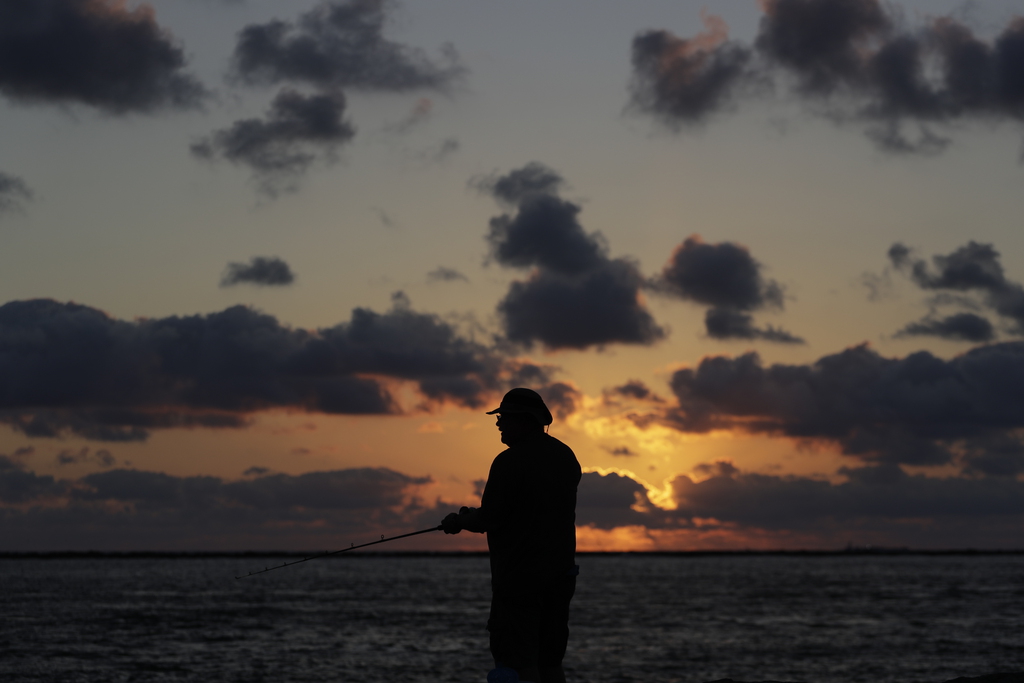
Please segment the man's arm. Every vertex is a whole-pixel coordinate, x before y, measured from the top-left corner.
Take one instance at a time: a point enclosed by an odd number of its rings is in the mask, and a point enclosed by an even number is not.
[[[463,506],[458,513],[451,513],[442,520],[441,526],[446,534],[457,534],[463,529],[477,533],[483,533],[487,532],[486,517],[482,508],[471,508]]]
[[[477,533],[486,533],[488,530],[486,522],[486,516],[482,508],[478,508],[462,507],[457,515],[461,526],[465,530]]]
[[[451,513],[445,517],[441,524],[445,534],[457,534],[463,529],[477,533],[486,533],[491,530],[491,520],[501,513],[500,508],[496,510],[495,499],[496,493],[500,493],[500,482],[506,477],[502,475],[503,469],[501,464],[506,450],[493,461],[488,476],[481,500],[481,508],[472,508],[463,506],[458,513]]]

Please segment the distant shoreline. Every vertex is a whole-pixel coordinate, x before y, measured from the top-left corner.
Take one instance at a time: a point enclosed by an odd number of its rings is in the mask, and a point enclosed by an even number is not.
[[[983,556],[1024,555],[1024,549],[956,549],[934,550],[898,548],[853,548],[837,550],[703,550],[681,551],[579,551],[576,556],[587,557],[723,557],[769,556],[801,557],[921,556]],[[265,557],[299,558],[314,556],[319,552],[267,551],[0,551],[0,560],[16,559],[218,559]],[[402,551],[380,552],[364,551],[331,556],[322,559],[335,559],[379,557],[400,558],[470,558],[487,557],[487,551]]]

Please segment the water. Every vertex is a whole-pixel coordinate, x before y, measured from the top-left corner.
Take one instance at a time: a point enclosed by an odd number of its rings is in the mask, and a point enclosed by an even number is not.
[[[236,582],[234,575],[279,562],[280,558],[70,559],[0,559],[0,681],[170,681],[233,682],[482,683],[490,666],[484,629],[489,596],[487,562],[483,557],[434,557],[352,556],[312,562]],[[1024,670],[1024,556],[593,556],[583,556],[566,663],[570,681],[582,683],[698,683],[722,678],[821,682],[941,682],[960,676]]]

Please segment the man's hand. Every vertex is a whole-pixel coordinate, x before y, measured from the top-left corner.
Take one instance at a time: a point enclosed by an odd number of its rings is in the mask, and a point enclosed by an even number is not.
[[[484,533],[487,531],[483,516],[479,508],[471,508],[463,506],[458,513],[458,519],[460,528],[473,532],[480,533]]]
[[[457,513],[450,513],[441,522],[443,533],[452,535],[460,533],[463,528],[460,521],[460,515]]]

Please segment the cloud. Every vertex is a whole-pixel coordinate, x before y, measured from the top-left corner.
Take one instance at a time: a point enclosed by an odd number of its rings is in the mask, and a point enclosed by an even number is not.
[[[573,348],[579,349],[612,343],[652,344],[665,336],[665,330],[657,325],[638,296],[644,281],[634,264],[621,258],[601,263],[600,267],[574,276],[538,269],[527,281],[513,281],[507,294],[498,304],[498,311],[503,321],[508,339],[528,345],[538,340],[551,349]]]
[[[662,403],[663,399],[656,394],[645,384],[642,381],[630,379],[625,384],[602,391],[604,403],[614,403],[620,398],[624,398],[636,401],[641,401],[657,403]]]
[[[397,221],[390,216],[384,209],[375,206],[372,210],[377,216],[383,226],[390,229],[394,229],[400,227]]]
[[[0,460],[0,501],[7,505],[18,505],[35,501],[45,501],[64,494],[68,486],[48,475],[39,475],[26,471],[19,467],[6,466],[10,461]],[[3,511],[0,509],[0,519],[4,519]]]
[[[911,323],[895,334],[896,337],[913,336],[934,336],[949,340],[975,342],[986,342],[995,339],[995,332],[991,323],[987,319],[972,313],[959,313],[939,319],[927,318],[920,321]]]
[[[893,287],[890,269],[886,268],[879,273],[868,271],[864,271],[861,275],[858,281],[867,291],[867,299],[872,302],[877,302],[893,297]]]
[[[763,5],[765,12],[756,41],[757,48],[771,61],[792,71],[799,78],[802,91],[816,93],[831,93],[841,84],[854,82],[864,75],[864,48],[869,47],[869,43],[888,29],[891,23],[877,0],[767,0]]]
[[[693,467],[694,471],[705,475],[730,477],[735,474],[739,473],[739,469],[731,462],[726,460],[720,460],[713,463],[701,463]]]
[[[758,339],[772,342],[792,344],[804,344],[804,340],[784,330],[776,328],[770,325],[765,328],[759,328],[754,325],[752,316],[735,310],[720,308],[711,308],[706,312],[705,319],[706,332],[709,337],[722,340],[735,339],[753,340]]]
[[[1024,512],[1023,483],[1005,479],[937,478],[906,474],[894,464],[841,469],[847,481],[838,483],[804,477],[732,472],[718,474],[697,483],[687,476],[677,477],[672,484],[677,506],[676,515],[688,519],[699,518],[769,529],[811,529],[854,520],[877,519],[891,523],[940,526],[951,521],[969,522],[976,526],[982,520],[1012,515],[1018,523]]]
[[[704,243],[698,235],[692,235],[676,248],[663,270],[658,283],[664,290],[681,298],[710,306],[740,310],[755,310],[770,306],[781,308],[783,304],[783,289],[776,281],[766,279],[761,275],[762,265],[752,257],[746,247],[730,242],[715,244]]]
[[[419,98],[408,115],[401,121],[397,123],[388,125],[384,127],[387,132],[398,134],[403,134],[429,120],[433,110],[433,102],[428,98]]]
[[[56,457],[57,464],[61,466],[79,464],[93,462],[99,466],[104,468],[108,468],[112,467],[116,464],[116,460],[108,449],[99,449],[92,453],[88,447],[76,451],[66,449],[59,452]]]
[[[187,550],[204,549],[305,548],[338,545],[338,533],[363,534],[384,529],[407,528],[422,510],[414,494],[420,486],[432,483],[430,477],[415,477],[385,468],[355,468],[290,475],[252,471],[245,479],[230,481],[210,476],[176,476],[155,472],[122,468],[90,474],[75,480],[56,480],[19,470],[0,472],[0,543],[6,548],[45,549],[120,549],[125,547]]]
[[[909,271],[914,281],[924,289],[947,289],[961,291],[967,291],[972,289],[997,290],[1004,288],[1007,284],[999,258],[999,254],[992,245],[971,242],[946,256],[938,255],[933,258],[936,272],[930,270],[926,261],[911,258],[911,250],[899,243],[894,244],[889,251],[890,259],[895,267]]]
[[[468,282],[469,280],[465,275],[457,270],[442,266],[439,267],[427,274],[427,281],[432,283],[441,282],[448,282],[461,281]]]
[[[153,471],[114,469],[69,480],[37,475],[20,467],[6,467],[0,462],[0,546],[20,550],[228,550],[328,548],[435,523],[442,513],[418,499],[419,488],[433,483],[429,476],[414,476],[382,467],[309,472],[301,475],[272,474],[256,467],[238,481],[209,476],[175,476]],[[1024,483],[1008,477],[940,478],[910,475],[890,464],[840,469],[836,481],[791,475],[781,476],[744,472],[727,462],[697,465],[701,479],[679,474],[667,483],[674,510],[653,504],[647,485],[625,472],[584,472],[577,495],[577,525],[607,530],[636,526],[653,532],[688,530],[726,532],[738,548],[770,531],[799,532],[815,546],[836,548],[852,537],[882,544],[924,547],[1014,547],[1024,516]],[[483,481],[473,482],[479,492]]]
[[[750,547],[750,542],[774,531],[797,535],[812,547],[837,549],[855,538],[881,545],[941,548],[960,547],[1015,547],[1024,518],[1024,483],[1008,478],[930,477],[906,474],[897,465],[885,464],[840,469],[837,481],[794,475],[779,476],[742,471],[726,461],[696,466],[700,479],[680,474],[668,482],[674,510],[653,505],[647,486],[628,474],[587,472],[579,484],[577,525],[605,529],[634,526],[651,531],[686,530],[698,533],[726,533],[731,547]]]
[[[263,286],[286,286],[294,283],[295,277],[287,263],[278,257],[253,257],[249,263],[229,263],[220,283],[220,287],[228,287],[243,283],[248,283]]]
[[[1024,429],[1024,395],[1018,389],[1024,378],[1024,343],[1014,342],[979,347],[946,361],[922,350],[902,358],[885,358],[863,344],[805,365],[774,364],[765,368],[756,352],[736,357],[718,356],[705,358],[695,367],[676,371],[669,381],[678,403],[660,413],[661,422],[685,432],[706,432],[717,428],[836,444],[844,453],[866,461],[931,466],[975,461],[990,443],[1020,443],[1020,430]]]
[[[951,142],[933,129],[964,120],[1024,120],[1024,84],[1018,76],[1024,66],[1024,18],[1013,19],[993,40],[983,40],[951,16],[932,19],[911,30],[880,0],[763,0],[764,16],[753,44],[748,47],[726,42],[726,29],[720,20],[708,21],[708,31],[687,41],[664,31],[651,31],[635,37],[633,45],[634,84],[631,91],[633,105],[674,128],[701,121],[730,104],[738,92],[755,90],[746,86],[768,83],[810,105],[812,110],[837,122],[861,122],[868,137],[885,152],[934,154],[942,151]]]
[[[980,474],[992,477],[1006,477],[1015,478],[1024,472],[1024,443],[1015,435],[997,435],[967,440],[965,445],[964,454],[965,471],[970,474]]]
[[[722,18],[701,12],[707,30],[690,39],[682,39],[665,30],[646,31],[637,35],[632,42],[633,75],[630,88],[632,106],[655,116],[671,127],[701,122],[712,113],[730,106],[734,90],[749,78],[750,50],[727,41],[728,28]]]
[[[503,266],[523,268],[535,266],[563,274],[574,275],[595,269],[608,262],[607,249],[599,233],[586,233],[578,221],[579,206],[552,195],[538,194],[524,199],[514,217],[506,214],[491,219],[487,238],[492,258]]]
[[[665,331],[657,325],[643,303],[641,291],[645,281],[634,261],[624,258],[610,258],[603,236],[598,232],[587,233],[577,219],[581,208],[555,194],[564,182],[559,174],[536,161],[502,176],[477,177],[470,183],[505,205],[515,206],[515,213],[492,217],[487,237],[491,259],[506,267],[533,269],[526,281],[514,281],[497,307],[509,340],[529,346],[538,341],[552,349],[567,348],[581,349],[616,342],[623,343],[651,344],[665,336]]]
[[[162,109],[195,107],[207,97],[207,91],[196,79],[184,71],[185,55],[168,32],[158,25],[152,8],[145,5],[132,9],[114,0],[33,0],[29,2],[6,2],[0,10],[0,92],[17,101],[51,103],[83,103],[112,113],[149,112]]]
[[[928,126],[919,125],[916,139],[910,138],[902,125],[897,121],[891,120],[879,125],[869,126],[865,131],[865,135],[880,149],[888,153],[899,154],[935,155],[944,151],[952,143],[951,139],[936,134]]]
[[[422,50],[386,40],[382,34],[388,15],[389,3],[384,0],[350,0],[346,2],[324,2],[299,17],[297,23],[275,20],[265,24],[249,25],[240,32],[234,54],[234,68],[240,79],[250,83],[302,82],[325,89],[348,88],[371,90],[402,91],[417,89],[447,90],[464,76],[465,69],[453,47],[444,46],[441,61],[432,60]]]
[[[947,255],[934,255],[931,265],[923,259],[915,258],[911,249],[900,243],[894,244],[889,251],[889,258],[894,268],[906,274],[922,289],[943,292],[956,292],[981,295],[981,306],[991,310],[1012,324],[1011,333],[1018,335],[1024,334],[1024,286],[1006,278],[1000,259],[1000,255],[993,245],[971,241]],[[901,332],[907,334],[932,334],[952,339],[959,338],[973,341],[991,339],[994,335],[991,324],[979,315],[959,314],[940,321],[925,321],[910,325]],[[954,303],[968,303],[953,299]]]
[[[96,440],[125,441],[145,439],[151,429],[182,427],[242,427],[252,412],[277,407],[333,414],[394,414],[404,411],[392,393],[394,385],[409,383],[429,402],[479,407],[503,386],[506,360],[493,350],[464,337],[438,317],[398,305],[384,314],[357,307],[348,322],[312,331],[288,328],[272,317],[239,305],[207,315],[121,321],[86,306],[47,300],[13,301],[0,307],[0,376],[6,378],[0,392],[0,421],[30,436],[54,437],[69,433]]]
[[[317,159],[331,163],[337,148],[354,137],[356,129],[344,118],[346,102],[341,92],[307,95],[285,88],[275,97],[265,118],[238,119],[230,128],[218,130],[191,146],[191,152],[198,158],[211,160],[219,157],[250,168],[261,192],[271,196],[296,189],[298,180]]]
[[[651,288],[659,293],[710,306],[704,319],[708,336],[715,339],[755,339],[783,343],[803,343],[802,339],[786,331],[769,326],[763,329],[755,326],[752,317],[743,312],[769,308],[782,309],[784,304],[784,290],[780,284],[761,275],[763,267],[743,246],[730,242],[707,244],[697,235],[692,235],[677,247],[659,276],[650,283]]]
[[[565,186],[565,181],[556,171],[538,162],[529,162],[523,168],[513,170],[502,176],[498,173],[474,177],[469,184],[480,191],[491,195],[497,200],[512,208],[534,197],[552,196]]]
[[[631,525],[652,526],[660,526],[656,517],[651,513],[658,510],[649,500],[646,487],[628,476],[612,472],[604,475],[596,472],[584,472],[578,487],[576,519],[577,525],[605,529]]]
[[[420,161],[432,164],[440,164],[459,151],[461,144],[457,138],[453,137],[448,137],[443,139],[438,143],[427,147],[414,154]]]
[[[574,385],[564,382],[553,382],[542,386],[534,387],[556,419],[563,420],[578,410],[584,394]]]
[[[33,199],[34,194],[30,188],[23,179],[6,173],[0,172],[0,214],[9,211],[19,211],[22,207],[22,203]]]

